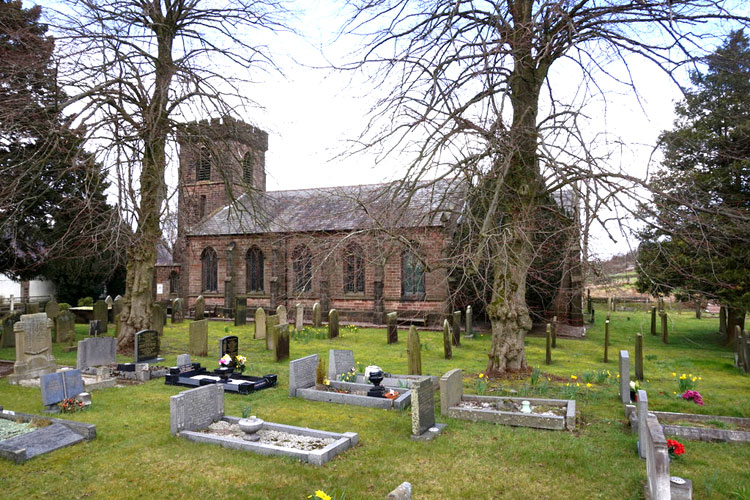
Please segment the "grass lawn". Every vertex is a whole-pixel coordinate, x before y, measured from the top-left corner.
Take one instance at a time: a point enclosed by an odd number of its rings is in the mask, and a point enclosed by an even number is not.
[[[647,468],[636,452],[636,436],[630,433],[619,398],[616,379],[618,350],[629,349],[633,365],[635,332],[644,332],[645,376],[651,410],[659,410],[750,417],[750,378],[734,369],[732,352],[718,341],[718,319],[695,320],[692,314],[672,315],[669,346],[649,334],[649,315],[641,312],[612,313],[610,363],[603,363],[603,315],[597,314],[597,324],[588,330],[586,341],[558,339],[551,366],[544,366],[544,338],[527,338],[527,363],[542,370],[536,389],[529,389],[530,379],[490,381],[487,395],[507,395],[511,389],[522,395],[542,392],[551,397],[574,393],[579,413],[576,432],[535,430],[441,418],[436,400],[437,420],[449,425],[437,439],[428,443],[410,441],[411,411],[388,411],[288,398],[288,362],[275,364],[263,341],[252,340],[253,325],[238,327],[221,322],[209,322],[209,351],[218,350],[218,338],[229,333],[240,336],[240,353],[248,357],[250,375],[278,373],[278,387],[247,396],[225,394],[226,415],[240,416],[241,407],[250,403],[254,414],[268,421],[340,432],[359,432],[360,444],[319,468],[284,458],[266,457],[188,441],[170,436],[169,397],[187,388],[165,385],[162,378],[142,385],[93,391],[90,410],[62,417],[96,424],[97,439],[14,465],[0,459],[0,498],[163,498],[304,499],[320,489],[340,500],[380,499],[404,480],[413,483],[414,499],[640,499]],[[750,499],[750,445],[683,441],[687,453],[671,463],[672,474],[693,480],[695,499]],[[399,344],[387,345],[385,329],[343,329],[340,339],[291,340],[291,359],[314,353],[326,357],[329,348],[354,350],[355,360],[395,373],[407,373],[406,330],[399,331]],[[442,359],[442,332],[421,332],[423,373],[438,376],[453,368],[463,368],[465,393],[475,393],[477,376],[486,365],[490,337],[484,334],[453,349],[453,360]],[[11,386],[0,378],[0,406],[29,414],[41,412],[40,389]],[[168,365],[175,364],[176,356],[188,349],[188,324],[166,326],[161,349]],[[697,388],[706,404],[702,407],[675,397],[677,382],[672,373],[700,376]],[[75,365],[75,353],[65,353],[55,344],[54,353],[59,364]],[[209,368],[216,366],[218,356],[194,359]],[[0,359],[14,360],[14,349],[0,349]],[[79,339],[87,335],[88,325],[75,325]]]

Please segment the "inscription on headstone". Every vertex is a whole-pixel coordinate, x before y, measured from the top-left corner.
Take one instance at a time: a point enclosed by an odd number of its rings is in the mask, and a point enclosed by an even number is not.
[[[435,426],[434,401],[434,388],[431,378],[426,378],[412,382],[410,388],[411,392],[412,416],[412,436],[420,436],[429,429]]]
[[[189,325],[189,351],[190,355],[199,356],[207,356],[207,348],[208,320],[206,319],[194,321]]]
[[[184,391],[170,398],[170,429],[172,436],[183,430],[195,431],[204,429],[224,416],[224,390],[222,384],[210,384],[194,389]]]
[[[254,323],[255,327],[254,339],[266,339],[266,316],[265,312],[263,308],[260,307],[255,310],[255,319]]]
[[[135,363],[148,363],[164,360],[159,357],[160,346],[158,332],[154,330],[143,330],[135,334],[135,346],[134,351],[135,359]]]

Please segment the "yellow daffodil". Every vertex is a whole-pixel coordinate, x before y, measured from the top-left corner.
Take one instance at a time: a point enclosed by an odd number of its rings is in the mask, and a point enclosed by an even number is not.
[[[576,383],[576,386],[579,387],[580,387],[580,383]]]
[[[484,376],[484,374],[483,373],[479,373],[478,378],[483,378]]]
[[[592,384],[591,383],[587,383],[586,386],[588,388],[592,387]]]
[[[326,378],[326,379],[323,380],[323,384],[326,385],[330,385],[330,380]]]
[[[698,377],[699,382],[701,379],[702,381],[702,377]]]
[[[577,376],[575,375],[571,375],[571,379],[576,380],[577,380]]]
[[[673,372],[672,375],[674,377],[676,377],[677,376],[675,372]]]
[[[315,496],[323,500],[331,500],[331,496],[327,495],[326,493],[321,490],[317,490],[315,493]]]

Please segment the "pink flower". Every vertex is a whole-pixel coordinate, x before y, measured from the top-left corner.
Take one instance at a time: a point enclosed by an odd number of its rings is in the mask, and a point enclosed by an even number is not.
[[[682,396],[683,399],[687,400],[691,400],[695,402],[697,404],[703,406],[704,404],[702,397],[698,391],[688,390],[686,390],[684,394]]]

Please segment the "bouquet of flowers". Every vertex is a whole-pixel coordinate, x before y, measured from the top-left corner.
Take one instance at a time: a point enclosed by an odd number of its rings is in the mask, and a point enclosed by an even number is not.
[[[234,359],[235,363],[235,370],[239,372],[240,374],[243,373],[246,367],[246,363],[247,359],[246,357],[238,354]]]
[[[686,390],[682,396],[682,398],[689,401],[691,400],[697,404],[703,406],[704,404],[702,397],[698,391],[690,390]]]
[[[667,442],[668,452],[670,456],[674,458],[685,453],[684,445],[675,440],[668,439]]]
[[[73,413],[80,410],[83,410],[84,406],[84,402],[74,398],[67,398],[58,403],[59,407],[63,413]]]
[[[228,354],[224,354],[219,360],[219,366],[222,367],[230,367],[232,363],[232,357]]]

